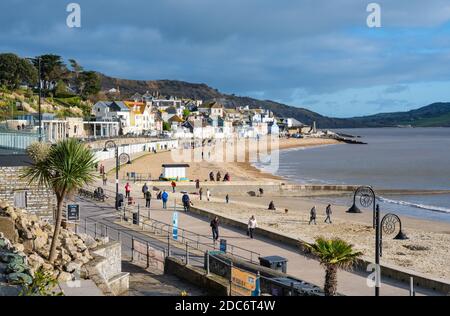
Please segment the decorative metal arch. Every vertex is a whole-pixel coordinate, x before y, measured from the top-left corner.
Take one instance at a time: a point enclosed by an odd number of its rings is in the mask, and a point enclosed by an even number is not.
[[[107,149],[116,148],[117,146],[117,145],[113,140],[109,140],[107,141],[106,141],[104,146],[106,150]]]
[[[389,213],[384,216],[381,222],[380,237],[380,256],[382,256],[382,243],[383,233],[388,235],[392,235],[396,232],[397,224],[398,226],[398,232],[396,236],[392,239],[400,240],[404,240],[409,238],[403,233],[402,229],[402,225],[400,217],[395,214]]]
[[[376,198],[375,191],[369,186],[360,186],[355,190],[353,198],[353,204],[351,208],[346,212],[351,213],[361,213],[361,211],[358,207],[357,205],[357,201],[359,202],[358,204],[364,208],[368,208],[372,206],[373,210],[373,227],[375,228],[376,223],[375,222],[375,218]]]
[[[118,158],[119,160],[120,165],[125,164],[131,163],[131,158],[129,154],[125,153],[121,153]]]

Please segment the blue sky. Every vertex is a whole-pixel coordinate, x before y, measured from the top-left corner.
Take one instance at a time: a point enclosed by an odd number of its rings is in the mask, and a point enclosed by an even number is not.
[[[326,0],[138,0],[121,1],[109,0],[73,0],[81,5],[81,29],[69,29],[66,24],[66,6],[72,1],[56,0],[27,1],[23,0],[1,0],[0,5],[0,51],[29,56],[46,53],[57,53],[67,59],[75,57],[85,68],[96,70],[112,76],[130,79],[172,79],[205,83],[223,92],[274,100],[291,105],[310,109],[325,115],[343,117],[412,109],[439,101],[450,101],[450,2],[446,0],[395,0],[375,1],[381,5],[382,28],[371,29],[366,26],[366,5],[373,1],[351,0],[330,1]]]

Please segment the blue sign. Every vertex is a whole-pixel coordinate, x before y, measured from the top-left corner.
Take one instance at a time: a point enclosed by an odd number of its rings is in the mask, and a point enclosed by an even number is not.
[[[220,251],[226,253],[227,249],[227,241],[225,239],[221,239],[220,242]]]
[[[178,239],[178,212],[174,212],[173,215],[172,222],[173,230],[172,235],[173,233],[173,239],[176,240]]]

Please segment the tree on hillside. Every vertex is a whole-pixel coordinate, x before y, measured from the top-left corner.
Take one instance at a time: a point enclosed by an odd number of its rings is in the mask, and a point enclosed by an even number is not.
[[[94,154],[86,147],[81,143],[74,139],[68,139],[59,142],[49,148],[44,144],[32,144],[27,150],[34,161],[31,166],[26,168],[22,176],[28,179],[30,183],[35,181],[41,186],[45,186],[51,188],[55,193],[57,200],[56,216],[53,236],[48,260],[52,264],[56,258],[56,248],[61,226],[62,216],[62,209],[65,198],[79,189],[94,181],[95,177],[95,168],[96,160]]]
[[[38,80],[37,75],[37,70],[31,62],[16,55],[11,53],[6,53],[4,54],[0,54],[0,85],[4,85],[11,89],[15,89],[22,83],[30,85],[36,84]]]
[[[68,80],[69,76],[69,72],[65,64],[60,56],[51,54],[47,54],[45,55],[37,56],[33,61],[37,69],[38,65],[38,58],[42,59],[41,60],[41,76],[43,80],[44,84],[44,88],[48,91],[54,88],[58,80]]]
[[[80,95],[81,96],[86,100],[89,96],[94,95],[101,91],[101,87],[100,78],[96,72],[92,71],[83,71],[80,75],[78,81],[79,81],[79,85],[78,87]]]
[[[346,269],[351,267],[358,259],[363,254],[360,252],[355,252],[352,245],[338,238],[330,239],[326,239],[322,237],[318,237],[313,244],[304,243],[305,245],[313,254],[317,256],[320,262],[325,268],[326,272],[324,290],[326,296],[335,296],[337,292],[337,273],[338,269]]]
[[[75,77],[78,78],[79,74],[84,71],[83,67],[79,64],[78,63],[75,59],[69,59],[69,63],[73,72],[75,73]]]

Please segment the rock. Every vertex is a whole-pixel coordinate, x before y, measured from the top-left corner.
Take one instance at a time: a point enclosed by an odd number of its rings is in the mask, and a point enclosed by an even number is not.
[[[14,273],[8,274],[6,278],[9,283],[15,284],[19,284],[23,283],[28,284],[28,285],[32,283],[32,277],[28,274],[18,272],[20,273]]]
[[[19,295],[21,291],[21,287],[16,285],[1,285],[0,288],[0,297],[3,296],[19,296]]]
[[[53,271],[54,269],[53,265],[52,265],[48,263],[44,263],[42,266],[43,269],[47,271]]]
[[[83,264],[84,263],[77,261],[78,262],[74,262],[76,261],[68,263],[65,267],[65,271],[71,273],[75,272],[76,271],[80,271]]]
[[[60,282],[68,282],[72,280],[72,276],[71,273],[66,272],[62,271],[61,271],[58,276],[57,279]]]
[[[13,251],[16,252],[22,252],[26,249],[25,248],[23,244],[14,244],[13,247]]]
[[[9,207],[10,205],[5,201],[0,201],[0,209],[5,209]]]

